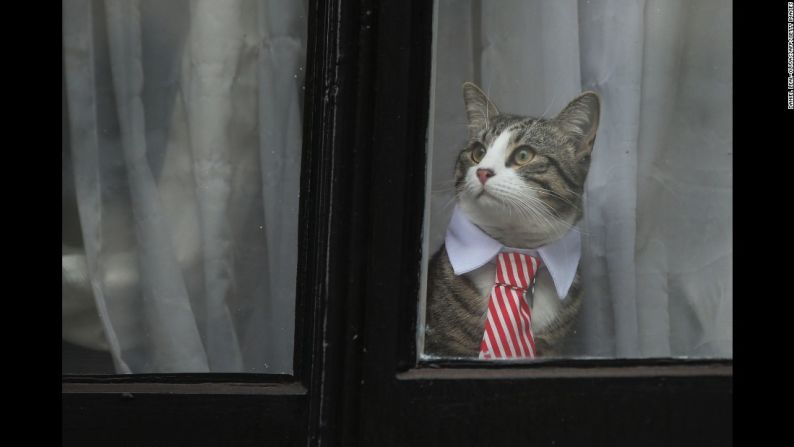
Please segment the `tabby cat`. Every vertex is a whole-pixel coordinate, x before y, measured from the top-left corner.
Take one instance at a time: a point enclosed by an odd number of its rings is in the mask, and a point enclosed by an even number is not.
[[[576,230],[575,226],[582,216],[582,194],[599,120],[600,98],[595,92],[585,92],[575,98],[553,119],[537,118],[501,113],[480,89],[472,83],[465,83],[463,93],[469,128],[468,142],[457,158],[455,173],[456,209],[479,229],[506,247],[521,249],[537,249],[560,240]],[[429,262],[427,312],[425,335],[425,354],[431,356],[477,358],[482,341],[489,295],[494,283],[495,264],[490,262],[470,272],[455,275],[445,243]],[[541,267],[536,277],[534,292],[529,297],[537,356],[557,356],[581,306],[580,264],[577,257],[573,262],[567,296],[560,300],[554,280],[546,267]]]

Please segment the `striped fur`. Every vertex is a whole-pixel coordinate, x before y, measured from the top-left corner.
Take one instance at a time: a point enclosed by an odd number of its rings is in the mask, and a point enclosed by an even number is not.
[[[469,140],[458,156],[455,168],[455,185],[458,205],[477,226],[504,245],[519,248],[536,248],[557,240],[577,224],[582,216],[582,196],[599,119],[600,99],[594,92],[587,92],[576,97],[554,118],[535,118],[503,113],[473,84],[467,82],[464,86],[464,96],[469,122]],[[429,263],[425,343],[425,353],[432,356],[477,358],[482,339],[490,287],[494,283],[490,265],[465,275],[455,276],[443,245]],[[539,356],[558,356],[581,306],[582,288],[578,271],[567,298],[559,300],[548,272],[542,269],[538,274],[535,296],[532,301],[533,325]],[[483,184],[476,175],[477,169],[488,169],[494,174]]]

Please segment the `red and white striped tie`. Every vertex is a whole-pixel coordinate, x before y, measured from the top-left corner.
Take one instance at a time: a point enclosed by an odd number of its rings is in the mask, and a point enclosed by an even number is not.
[[[542,263],[539,258],[519,253],[499,253],[496,259],[496,278],[494,286],[490,294],[485,329],[479,355],[480,359],[503,358],[534,358],[536,353],[531,321],[531,311],[525,296],[526,291],[532,287],[537,270]]]

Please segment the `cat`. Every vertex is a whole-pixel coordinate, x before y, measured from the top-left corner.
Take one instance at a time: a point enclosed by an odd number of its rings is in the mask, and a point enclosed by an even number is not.
[[[600,96],[589,90],[576,97],[553,119],[535,118],[504,113],[474,84],[468,82],[463,85],[463,95],[468,121],[468,141],[457,157],[454,173],[457,210],[479,229],[506,247],[525,249],[536,249],[558,241],[573,231],[582,217],[582,197],[600,115]],[[445,243],[431,258],[429,265],[424,354],[435,357],[477,358],[482,340],[490,291],[494,283],[495,265],[490,262],[472,271],[456,276]],[[580,277],[581,266],[577,256],[570,270],[572,281],[564,299],[560,298],[549,270],[543,267],[538,271],[534,291],[529,298],[537,357],[557,357],[581,307],[583,289]]]

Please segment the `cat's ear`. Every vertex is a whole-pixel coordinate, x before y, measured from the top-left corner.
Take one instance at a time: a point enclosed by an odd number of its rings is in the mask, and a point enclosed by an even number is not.
[[[573,136],[577,142],[577,152],[587,154],[591,152],[593,147],[600,117],[600,98],[598,94],[591,91],[587,91],[578,96],[574,99],[555,117],[555,121],[562,127],[565,132]]]
[[[470,138],[474,138],[480,131],[488,126],[489,119],[499,114],[497,107],[490,101],[482,90],[474,84],[470,82],[463,83],[463,95],[467,113],[469,133]]]

